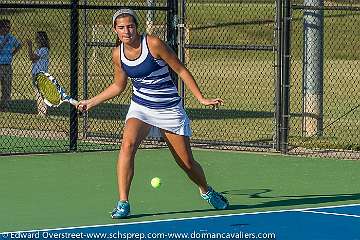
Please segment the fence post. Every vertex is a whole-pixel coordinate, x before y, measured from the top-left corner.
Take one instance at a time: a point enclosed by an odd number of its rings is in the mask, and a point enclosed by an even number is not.
[[[322,136],[323,132],[323,50],[323,10],[312,10],[306,9],[304,13],[304,45],[303,68],[303,127],[302,131],[305,136],[313,136],[315,135]],[[324,3],[323,0],[304,0],[304,6],[323,7]]]
[[[70,94],[72,98],[77,99],[78,97],[78,53],[79,35],[78,31],[79,21],[78,4],[78,0],[71,0],[71,9],[70,22],[71,26],[70,31],[70,64],[71,62],[70,71]],[[70,151],[77,151],[78,127],[78,120],[77,111],[75,107],[71,105],[70,118]]]
[[[281,131],[282,115],[282,97],[281,95],[282,91],[281,87],[282,79],[281,68],[282,70],[282,49],[283,51],[282,42],[282,19],[283,21],[282,14],[282,0],[277,0],[276,3],[276,49],[277,53],[276,60],[276,66],[275,70],[276,72],[276,76],[275,83],[276,81],[275,98],[275,128],[276,126],[275,133],[275,147],[276,151],[281,151],[281,137],[282,129]]]
[[[291,9],[290,0],[284,0],[283,9],[283,32],[282,37],[283,35],[282,44],[283,48],[282,65],[282,102],[283,100],[282,109],[282,121],[281,125],[282,130],[281,137],[281,153],[287,153],[288,149],[289,122],[290,114],[290,33],[291,13]]]
[[[186,0],[180,0],[180,10],[179,25],[178,44],[179,42],[178,51],[178,55],[181,62],[186,66],[187,62],[186,55],[186,49],[185,45],[189,43],[187,42],[186,41],[186,35],[187,37],[186,28],[186,21],[185,23],[186,15]],[[178,86],[180,91],[180,95],[182,98],[182,103],[184,107],[185,103],[185,87],[183,81],[180,81],[180,86]]]
[[[83,96],[82,95],[83,99],[88,99],[88,83],[89,79],[88,77],[89,65],[88,60],[89,58],[88,53],[89,49],[88,42],[89,41],[88,30],[89,25],[88,20],[88,8],[87,10],[88,1],[84,0],[84,3],[85,7],[83,11],[84,16],[83,21],[84,28],[83,55],[83,82],[82,86],[83,88],[82,92]],[[88,114],[89,113],[85,112],[82,117],[83,119],[82,129],[83,135],[82,133],[82,138],[85,139],[87,138],[88,124]]]
[[[177,26],[178,10],[178,1],[176,0],[167,0],[167,5],[169,9],[168,11],[167,20],[167,41],[169,45],[173,50],[176,53],[178,53],[178,46],[177,42],[178,38]],[[169,72],[171,73],[172,78],[176,83],[177,86],[178,82],[178,77],[173,71]]]

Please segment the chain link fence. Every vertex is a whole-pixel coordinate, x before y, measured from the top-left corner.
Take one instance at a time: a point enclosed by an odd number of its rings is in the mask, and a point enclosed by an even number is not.
[[[360,147],[358,136],[360,132],[359,127],[360,122],[359,89],[360,71],[358,67],[360,58],[356,51],[360,48],[360,24],[360,1],[332,1],[306,0],[301,3],[292,4],[291,57],[291,106],[291,118],[289,140],[291,154],[309,154],[321,156],[336,156],[350,158],[359,158],[358,151]]]
[[[68,90],[70,85],[70,13],[70,9],[63,8],[60,4],[52,7],[37,5],[30,5],[24,2],[20,2],[10,1],[6,2],[2,1],[2,4],[13,4],[13,7],[1,7],[1,19],[6,19],[10,21],[11,25],[10,33],[18,39],[21,43],[22,47],[13,57],[12,64],[12,84],[8,80],[1,86],[3,92],[6,87],[12,99],[3,99],[0,114],[0,118],[1,154],[7,154],[20,153],[69,151],[70,113],[69,106],[62,106],[59,108],[49,109],[46,117],[42,116],[41,112],[38,111],[36,102],[35,91],[32,85],[32,73],[31,75],[32,64],[28,52],[28,46],[27,42],[31,41],[35,50],[37,46],[35,39],[37,31],[45,31],[49,37],[50,61],[50,70]],[[2,71],[2,77],[6,76]]]
[[[209,109],[200,105],[193,96],[185,91],[185,105],[192,121],[192,126],[194,133],[193,141],[213,147],[217,145],[222,148],[245,147],[253,147],[259,150],[273,148],[274,131],[275,57],[275,31],[276,7],[275,2],[250,2],[226,1],[226,3],[218,1],[187,1],[183,6],[182,17],[184,28],[182,37],[184,45],[183,56],[183,61],[193,74],[199,83],[205,95],[209,97],[222,97],[226,103],[217,110]]]
[[[358,158],[359,143],[356,137],[358,133],[358,78],[359,20],[360,1],[276,1],[194,0],[102,1],[89,0],[75,1],[4,1],[0,4],[1,18],[11,20],[11,32],[22,44],[21,50],[14,56],[12,64],[13,76],[11,99],[6,107],[1,107],[0,124],[1,154],[106,150],[118,149],[131,94],[131,83],[122,95],[103,104],[81,117],[77,116],[75,110],[68,105],[62,105],[58,108],[49,108],[46,116],[39,115],[31,79],[31,62],[28,56],[27,39],[32,40],[35,49],[35,32],[46,31],[50,42],[50,61],[49,72],[56,77],[72,96],[82,99],[96,95],[112,82],[113,74],[111,51],[116,39],[110,25],[113,12],[123,6],[136,9],[140,18],[140,30],[159,36],[177,51],[180,58],[193,74],[206,97],[222,97],[226,103],[217,110],[207,108],[198,103],[179,81],[179,89],[184,100],[184,105],[191,120],[193,133],[192,142],[195,146],[214,148],[259,151],[280,151],[285,153]],[[147,147],[164,146],[162,140],[150,139],[142,146]],[[282,43],[289,37],[289,56],[283,51],[287,46]],[[290,86],[286,89],[286,65],[288,67]],[[285,105],[289,107],[289,114],[283,111]],[[288,31],[284,24],[289,19]],[[289,115],[289,122],[283,121]],[[291,16],[285,15],[288,9]]]
[[[12,70],[11,99],[1,106],[0,117],[1,154],[10,154],[55,152],[106,150],[117,149],[120,141],[124,121],[131,95],[131,88],[130,84],[122,95],[102,105],[98,108],[81,117],[77,115],[75,109],[65,103],[57,108],[48,108],[46,116],[37,110],[35,91],[32,85],[31,68],[31,61],[28,55],[28,40],[32,40],[35,51],[36,47],[35,36],[37,31],[45,31],[49,37],[50,49],[49,71],[61,83],[71,96],[82,99],[94,96],[107,87],[113,81],[113,73],[111,51],[116,39],[112,31],[111,20],[113,13],[120,8],[126,6],[136,9],[142,22],[147,23],[141,26],[141,31],[147,31],[166,40],[168,35],[167,21],[171,17],[168,1],[145,2],[141,1],[127,1],[119,5],[118,1],[53,1],[4,1],[0,4],[1,18],[11,21],[11,34],[21,42],[23,48],[13,57]],[[149,13],[156,13],[156,16],[149,17]]]

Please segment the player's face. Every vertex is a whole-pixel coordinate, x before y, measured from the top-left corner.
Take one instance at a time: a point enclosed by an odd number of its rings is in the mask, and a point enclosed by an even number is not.
[[[129,16],[124,16],[126,17],[120,17],[116,19],[115,24],[115,29],[114,29],[117,34],[119,38],[123,43],[127,43],[129,44],[137,40],[138,35],[137,30],[136,24],[135,23],[133,17]]]

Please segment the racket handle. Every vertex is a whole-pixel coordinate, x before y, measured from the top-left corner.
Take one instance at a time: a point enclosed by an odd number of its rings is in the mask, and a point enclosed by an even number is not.
[[[71,98],[69,99],[69,103],[75,106],[76,106],[80,103],[76,100]]]

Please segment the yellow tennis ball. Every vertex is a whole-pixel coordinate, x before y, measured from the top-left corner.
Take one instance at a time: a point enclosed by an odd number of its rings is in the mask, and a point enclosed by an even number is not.
[[[161,179],[159,177],[155,177],[151,179],[151,186],[154,188],[159,188],[161,185]]]

